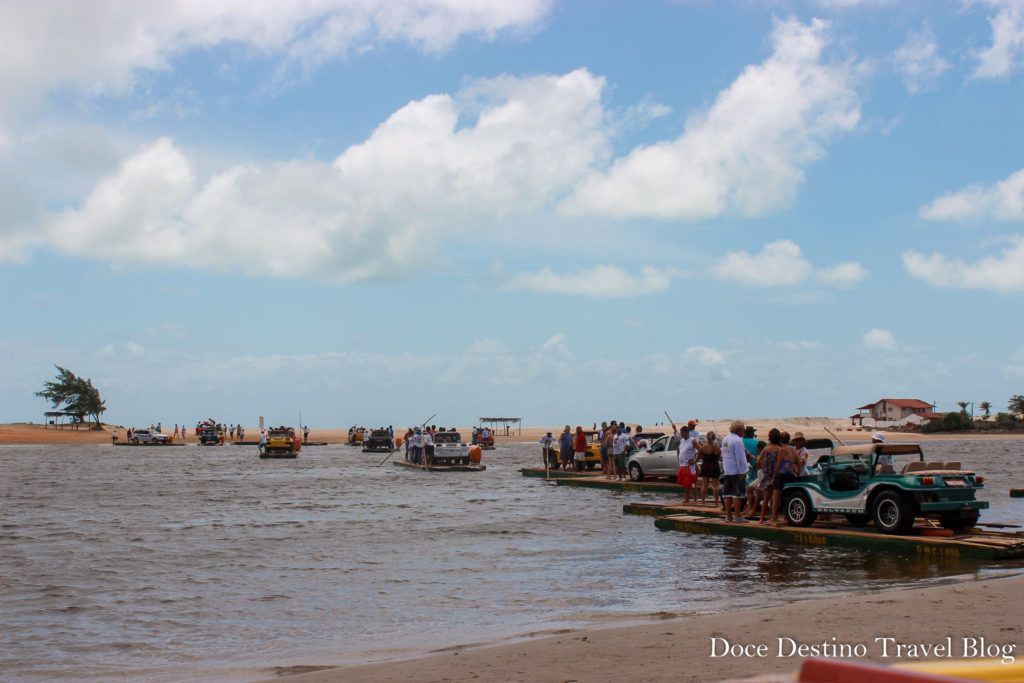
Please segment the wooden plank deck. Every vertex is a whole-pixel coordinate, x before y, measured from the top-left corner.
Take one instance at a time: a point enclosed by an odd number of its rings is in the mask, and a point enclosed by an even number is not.
[[[1024,534],[986,531],[976,531],[945,537],[914,535],[887,535],[871,530],[863,530],[835,523],[828,524],[816,523],[810,527],[770,526],[751,521],[745,523],[729,522],[722,517],[711,517],[692,514],[671,514],[656,518],[655,525],[662,530],[683,531],[691,533],[715,534],[816,546],[840,546],[892,551],[911,551],[922,558],[934,561],[955,561],[962,558],[1007,559],[1024,557]],[[913,533],[918,535],[923,527],[915,527]]]
[[[636,492],[653,492],[683,495],[686,490],[673,481],[666,479],[646,479],[640,482],[627,481],[620,481],[609,479],[599,471],[587,471],[581,472],[558,470],[550,470],[546,471],[542,468],[524,468],[519,471],[524,476],[546,478],[554,481],[558,485],[584,487]]]
[[[485,464],[454,465],[429,465],[425,467],[422,465],[403,460],[392,461],[393,465],[410,469],[440,472],[465,471],[474,472],[487,470]]]

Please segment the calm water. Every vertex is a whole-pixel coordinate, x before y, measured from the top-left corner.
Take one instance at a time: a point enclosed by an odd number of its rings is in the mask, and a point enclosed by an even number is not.
[[[258,460],[254,448],[0,447],[2,522],[0,530],[0,672],[4,680],[92,679],[173,680],[193,679],[248,680],[270,676],[270,666],[332,664],[400,657],[435,649],[566,627],[607,624],[788,600],[834,592],[932,581],[994,567],[968,561],[939,565],[896,554],[794,546],[656,531],[651,518],[621,515],[623,502],[664,497],[554,486],[519,474],[518,468],[540,462],[535,444],[515,444],[485,453],[486,472],[441,474],[406,470],[344,446],[307,447],[297,460]],[[1009,488],[1023,486],[1024,440],[927,443],[929,459],[957,460],[986,474],[989,509],[980,521],[1024,523],[1024,501],[1007,497]]]

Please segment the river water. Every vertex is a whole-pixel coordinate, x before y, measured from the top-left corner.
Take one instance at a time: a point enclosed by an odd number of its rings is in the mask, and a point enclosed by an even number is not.
[[[431,473],[378,464],[382,457],[344,446],[306,447],[296,460],[259,460],[252,446],[164,448],[0,446],[2,525],[0,529],[0,678],[6,681],[79,680],[252,680],[272,676],[273,667],[351,663],[405,657],[433,650],[573,627],[611,625],[865,589],[941,581],[956,575],[1020,568],[1024,563],[930,562],[913,556],[851,549],[814,548],[656,530],[650,517],[622,515],[623,502],[675,498],[560,486],[520,475],[518,468],[540,464],[537,444],[510,444],[484,454],[487,471],[479,473]],[[982,522],[1024,523],[1024,501],[1009,498],[1008,489],[1022,485],[1023,440],[927,442],[927,459],[961,461],[987,476]]]

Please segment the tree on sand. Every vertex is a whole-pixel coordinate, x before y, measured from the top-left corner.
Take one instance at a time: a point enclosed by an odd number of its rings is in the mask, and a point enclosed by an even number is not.
[[[1013,395],[1009,400],[1007,408],[1012,413],[1024,415],[1024,395],[1019,394],[1017,395]]]
[[[956,405],[960,406],[960,413],[966,415],[967,413],[967,405],[970,403],[966,401],[960,401],[956,403],[958,404]]]
[[[984,401],[979,403],[979,409],[983,411],[985,419],[988,419],[990,416],[991,406],[990,402]]]
[[[92,417],[99,428],[100,423],[100,416],[106,409],[105,403],[102,399],[98,390],[92,384],[91,379],[83,379],[66,369],[55,365],[58,371],[55,381],[45,383],[43,391],[36,392],[36,395],[48,399],[55,409],[61,410],[75,417],[77,422],[84,422],[85,415]]]

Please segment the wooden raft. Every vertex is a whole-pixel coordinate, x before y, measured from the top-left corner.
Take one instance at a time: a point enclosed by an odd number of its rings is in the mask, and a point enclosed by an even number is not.
[[[588,471],[581,472],[558,470],[550,470],[546,473],[543,468],[524,468],[519,471],[524,476],[544,478],[546,477],[558,485],[584,487],[623,491],[669,493],[682,495],[687,491],[675,482],[667,479],[648,479],[638,482],[629,480],[621,481],[606,478],[604,474],[599,471],[594,472]]]
[[[439,472],[462,471],[469,471],[474,472],[486,470],[486,466],[482,464],[454,465],[429,465],[425,466],[407,461],[403,460],[396,460],[391,463],[396,466],[417,470],[422,470]]]
[[[911,535],[889,535],[870,530],[861,530],[834,524],[816,523],[809,527],[770,526],[751,521],[744,523],[729,522],[721,517],[709,517],[690,514],[674,514],[655,519],[657,529],[706,534],[715,534],[816,546],[840,546],[892,551],[912,551],[921,558],[934,561],[954,561],[964,558],[993,559],[1024,558],[1024,534],[986,531],[973,531],[946,537]],[[911,534],[919,534],[923,527],[916,527]]]

